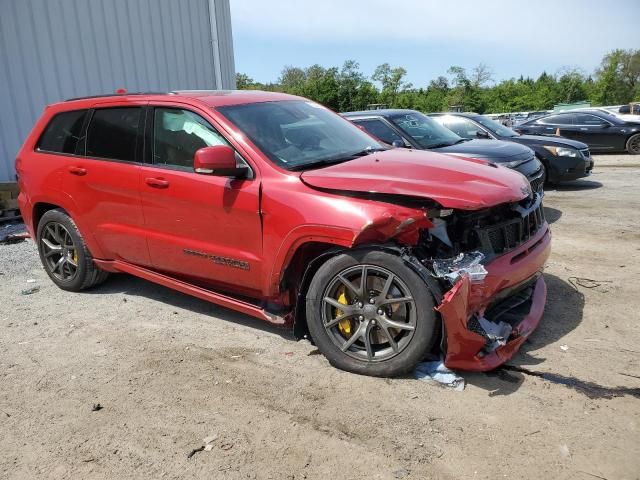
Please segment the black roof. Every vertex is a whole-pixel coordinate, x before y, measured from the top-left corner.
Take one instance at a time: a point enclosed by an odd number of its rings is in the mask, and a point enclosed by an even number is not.
[[[380,109],[378,110],[371,110],[348,112],[344,112],[340,114],[346,117],[375,116],[379,116],[386,117],[393,116],[401,114],[414,113],[421,113],[416,110],[408,109]]]
[[[472,118],[480,116],[480,114],[473,112],[439,112],[435,113],[429,113],[428,116],[440,116],[449,115],[467,118]]]

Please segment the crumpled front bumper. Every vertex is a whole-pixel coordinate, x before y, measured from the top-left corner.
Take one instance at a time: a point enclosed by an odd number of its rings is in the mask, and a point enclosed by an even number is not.
[[[467,275],[460,279],[444,296],[442,302],[435,308],[442,316],[446,340],[445,364],[448,368],[475,371],[487,371],[497,367],[511,358],[530,334],[535,330],[543,314],[546,298],[546,285],[541,274],[545,263],[550,253],[551,234],[546,221],[536,234],[530,240],[514,250],[495,259],[484,266],[488,273],[483,282],[476,284],[472,283]],[[516,292],[524,285],[532,289],[527,311],[514,326],[506,343],[487,352],[487,338],[469,328],[471,318],[482,316],[495,302],[508,298],[512,291]]]

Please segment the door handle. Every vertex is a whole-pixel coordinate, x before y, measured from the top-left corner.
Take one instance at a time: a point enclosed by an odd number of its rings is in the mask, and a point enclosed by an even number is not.
[[[146,179],[145,177],[145,182],[150,186],[156,188],[166,188],[170,185],[168,181],[161,178],[147,177]]]
[[[79,176],[83,176],[86,175],[87,171],[85,168],[74,166],[70,166],[68,169],[68,170],[71,174]]]

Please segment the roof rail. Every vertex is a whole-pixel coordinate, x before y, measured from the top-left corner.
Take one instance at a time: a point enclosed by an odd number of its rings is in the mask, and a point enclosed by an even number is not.
[[[71,98],[64,100],[65,102],[95,98],[110,97],[117,97],[135,95],[166,95],[173,94],[173,92],[126,92],[124,93],[113,93],[97,95],[86,96],[78,97]]]

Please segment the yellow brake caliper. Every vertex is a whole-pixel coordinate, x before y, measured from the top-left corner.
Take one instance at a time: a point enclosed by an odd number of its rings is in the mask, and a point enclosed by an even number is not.
[[[339,332],[349,338],[352,333],[351,322],[349,318],[346,318],[338,322],[338,328]],[[338,290],[339,294],[337,301],[341,304],[346,305],[349,303],[348,302],[345,291],[345,287],[342,287]],[[336,309],[336,318],[343,315],[343,311],[339,309]]]

